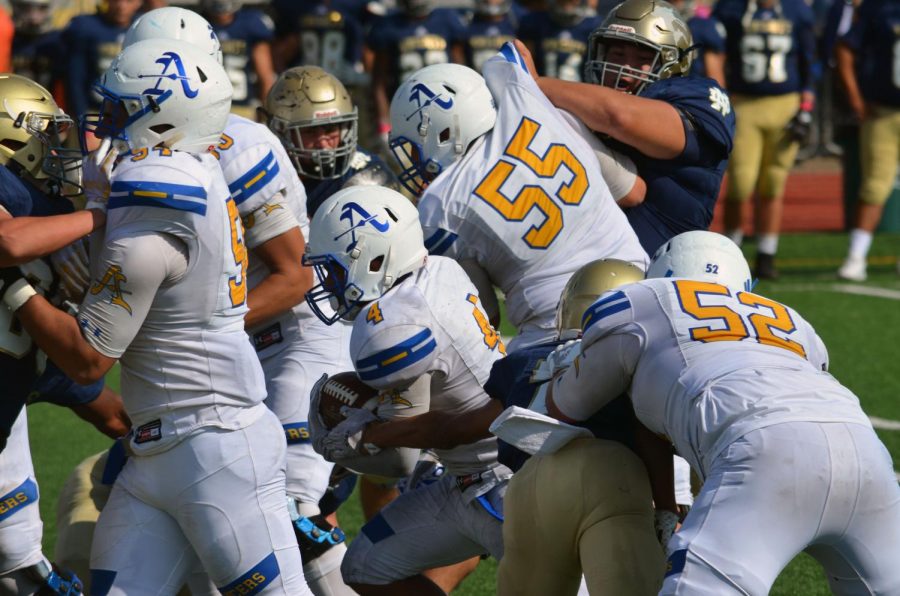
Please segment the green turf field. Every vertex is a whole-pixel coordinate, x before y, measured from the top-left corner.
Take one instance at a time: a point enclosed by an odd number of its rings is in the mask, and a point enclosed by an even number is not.
[[[832,373],[859,396],[867,414],[889,420],[900,421],[900,377],[895,368],[900,360],[900,279],[895,268],[896,257],[900,254],[900,235],[883,235],[876,237],[870,256],[870,280],[864,284],[839,283],[834,273],[846,251],[846,236],[841,234],[788,235],[782,239],[779,258],[782,278],[776,282],[761,283],[755,291],[794,307],[815,326],[829,348]],[[37,476],[41,490],[41,511],[45,526],[45,552],[52,557],[56,534],[55,521],[56,498],[66,475],[82,458],[108,447],[110,442],[67,410],[42,404],[29,407],[31,442]],[[801,555],[783,572],[773,590],[772,594],[809,596],[829,593],[822,572],[809,556]],[[486,560],[455,593],[469,595],[494,594],[495,561]],[[351,538],[358,532],[362,515],[354,497],[341,511],[342,524]],[[879,434],[893,455],[896,469],[900,469],[900,430],[879,430]],[[766,524],[766,512],[761,511],[759,523]],[[747,255],[753,255],[753,245],[747,245]],[[109,379],[112,385],[117,386],[117,379]]]

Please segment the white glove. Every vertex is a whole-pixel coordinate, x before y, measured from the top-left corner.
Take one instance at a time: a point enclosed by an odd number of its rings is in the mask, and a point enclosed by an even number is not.
[[[89,258],[88,253],[87,236],[72,243],[50,255],[51,262],[54,270],[60,279],[60,288],[66,299],[79,304],[84,296],[90,283]]]
[[[117,149],[113,147],[110,140],[106,138],[101,143],[100,147],[89,155],[83,162],[83,186],[86,199],[85,209],[99,209],[105,212],[110,191],[110,176],[119,153]]]
[[[363,432],[368,424],[379,419],[376,415],[366,408],[350,408],[346,406],[340,410],[345,418],[326,435],[322,441],[323,452],[320,454],[328,461],[338,461],[360,456],[360,443]],[[373,445],[365,445],[366,452],[371,456],[381,450]]]
[[[679,518],[676,513],[666,510],[655,510],[654,515],[655,528],[658,539],[664,551],[667,552],[667,544],[675,532],[679,522]]]
[[[556,374],[568,368],[572,363],[581,353],[581,339],[571,340],[559,346],[543,360],[538,365],[532,373],[531,381],[532,383],[544,381],[552,379]]]
[[[38,258],[23,264],[19,265],[19,269],[25,278],[40,294],[45,295],[52,289],[55,279],[54,273],[50,266],[41,258]]]

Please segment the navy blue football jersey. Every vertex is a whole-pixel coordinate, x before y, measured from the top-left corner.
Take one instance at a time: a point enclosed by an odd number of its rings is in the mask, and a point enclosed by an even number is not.
[[[84,403],[97,397],[103,385],[102,380],[98,385],[83,388],[64,376],[55,366],[48,366],[41,376],[45,360],[39,356],[37,348],[10,311],[0,307],[0,376],[4,384],[4,398],[0,404],[0,436],[6,437],[27,400],[41,394],[45,396],[45,401],[62,402],[66,404]],[[29,183],[21,179],[5,166],[0,166],[0,205],[14,217],[34,215],[42,216],[66,213],[72,210],[71,204],[66,199],[54,199],[46,196]]]
[[[426,66],[451,62],[450,52],[451,46],[462,42],[465,36],[465,26],[460,13],[451,9],[435,9],[424,19],[412,19],[401,12],[389,15],[373,26],[369,36],[369,45],[377,52],[386,52],[390,56],[389,75],[397,86],[415,72]],[[389,90],[390,95],[397,87]]]
[[[62,79],[64,71],[64,52],[62,42],[62,32],[57,30],[35,36],[16,33],[13,39],[12,52],[12,67],[14,72],[36,82],[52,93],[57,92],[56,86]]]
[[[900,107],[900,2],[893,0],[865,0],[858,10],[857,20],[843,39],[857,53],[856,72],[861,91],[866,101],[889,106]]]
[[[348,170],[340,177],[322,180],[307,178],[302,179],[307,195],[307,210],[308,216],[311,220],[315,212],[324,201],[339,190],[346,187],[360,185],[377,185],[399,190],[399,183],[393,173],[383,160],[376,155],[367,152],[361,149],[357,149],[356,153],[352,158]]]
[[[291,65],[314,65],[340,77],[347,65],[354,65],[362,61],[363,24],[356,18],[350,6],[346,12],[324,2],[312,3],[298,3],[293,0],[276,0],[273,4],[276,14],[276,34],[280,37],[297,35],[298,52]]]
[[[723,54],[726,50],[726,33],[723,25],[713,17],[702,18],[695,16],[688,20],[688,25],[693,38],[694,45],[699,46],[697,50],[689,73],[696,76],[706,76],[703,58],[706,51]]]
[[[748,0],[720,0],[714,10],[714,16],[719,19],[726,29],[727,83],[730,93],[760,96],[777,95],[813,89],[816,56],[816,44],[813,29],[814,17],[811,9],[804,0],[778,0],[770,7],[759,7],[749,15]]]
[[[675,158],[662,160],[649,157],[626,145],[611,140],[611,145],[628,155],[635,163],[639,174],[647,184],[645,199],[639,206],[625,209],[626,215],[647,254],[653,255],[657,248],[674,236],[686,231],[708,229],[732,147],[735,129],[735,117],[727,94],[711,79],[688,76],[666,79],[647,86],[640,96],[665,102],[674,106],[681,114],[686,136],[686,146],[681,155]]]
[[[92,90],[92,86],[108,68],[115,57],[120,53],[125,33],[129,27],[118,27],[110,23],[99,14],[75,16],[62,34],[65,54],[65,79],[67,107],[67,113],[77,120],[81,116],[90,111],[99,111],[100,97]]]
[[[540,75],[571,81],[581,81],[583,73],[583,59],[586,53],[588,37],[592,31],[603,22],[599,16],[584,19],[576,25],[569,27],[556,24],[547,11],[537,11],[527,15],[522,19],[519,31],[519,38],[531,47],[536,67]]]
[[[493,399],[501,400],[504,408],[515,406],[528,408],[541,384],[531,382],[532,373],[541,361],[558,346],[564,342],[554,341],[518,350],[501,359],[494,362],[489,378],[485,385],[485,391]],[[597,438],[619,441],[633,448],[634,415],[630,400],[625,394],[611,402],[587,420],[578,425],[590,430]],[[498,438],[498,460],[516,473],[530,456]]]
[[[489,21],[475,17],[466,29],[465,37],[463,43],[466,65],[480,73],[485,61],[497,54],[504,43],[514,41],[516,33],[513,17],[507,14],[501,21]]]
[[[269,17],[260,11],[253,9],[240,9],[234,16],[234,20],[228,25],[223,27],[214,25],[214,30],[220,41],[222,50],[224,67],[233,86],[232,105],[245,106],[250,105],[257,96],[257,78],[251,57],[253,49],[259,42],[270,42],[274,36],[274,25]]]

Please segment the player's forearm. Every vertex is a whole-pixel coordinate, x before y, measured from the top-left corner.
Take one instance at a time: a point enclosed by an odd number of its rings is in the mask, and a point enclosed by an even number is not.
[[[855,70],[855,56],[853,50],[842,43],[838,43],[835,48],[836,69],[846,93],[848,101],[852,109],[856,112],[858,116],[862,116],[865,103],[858,85]]]
[[[276,77],[273,65],[273,61],[272,48],[269,42],[258,42],[252,51],[252,58],[254,69],[257,74],[258,80],[258,93],[259,99],[264,105],[268,92],[275,81]]]
[[[637,176],[631,189],[627,194],[616,201],[619,206],[623,208],[633,207],[643,203],[646,196],[646,192],[647,188],[646,183],[640,176]]]
[[[635,419],[635,450],[647,469],[655,509],[678,512],[674,487],[675,480],[674,473],[673,450],[668,442],[656,435]]]
[[[308,274],[302,277],[282,272],[276,272],[271,274],[249,292],[247,302],[249,311],[245,317],[245,327],[250,329],[287,311],[303,301],[305,293],[311,286],[311,278]]]
[[[98,210],[87,210],[68,214],[42,217],[19,217],[0,220],[0,266],[5,267],[27,262],[55,251],[88,234],[105,224],[106,214]]]
[[[716,81],[720,87],[725,88],[725,66],[726,58],[724,53],[706,51],[703,58],[706,75]]]
[[[638,97],[601,86],[542,77],[537,80],[540,88],[555,106],[573,113],[594,131],[604,133],[640,151],[649,157],[660,159],[670,159],[678,156],[684,150],[686,139],[680,116],[673,106],[665,102]]]
[[[64,373],[80,384],[88,384],[98,381],[111,367],[117,361],[100,353],[84,339],[82,332],[75,318],[56,308],[41,296],[37,295],[31,298],[20,308],[16,311],[16,315],[31,338]]]

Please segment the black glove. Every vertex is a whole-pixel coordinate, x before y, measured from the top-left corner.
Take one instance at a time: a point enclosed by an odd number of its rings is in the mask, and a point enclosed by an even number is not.
[[[811,129],[813,121],[813,115],[811,111],[800,109],[788,124],[786,128],[792,140],[796,142],[802,142],[807,139]]]

